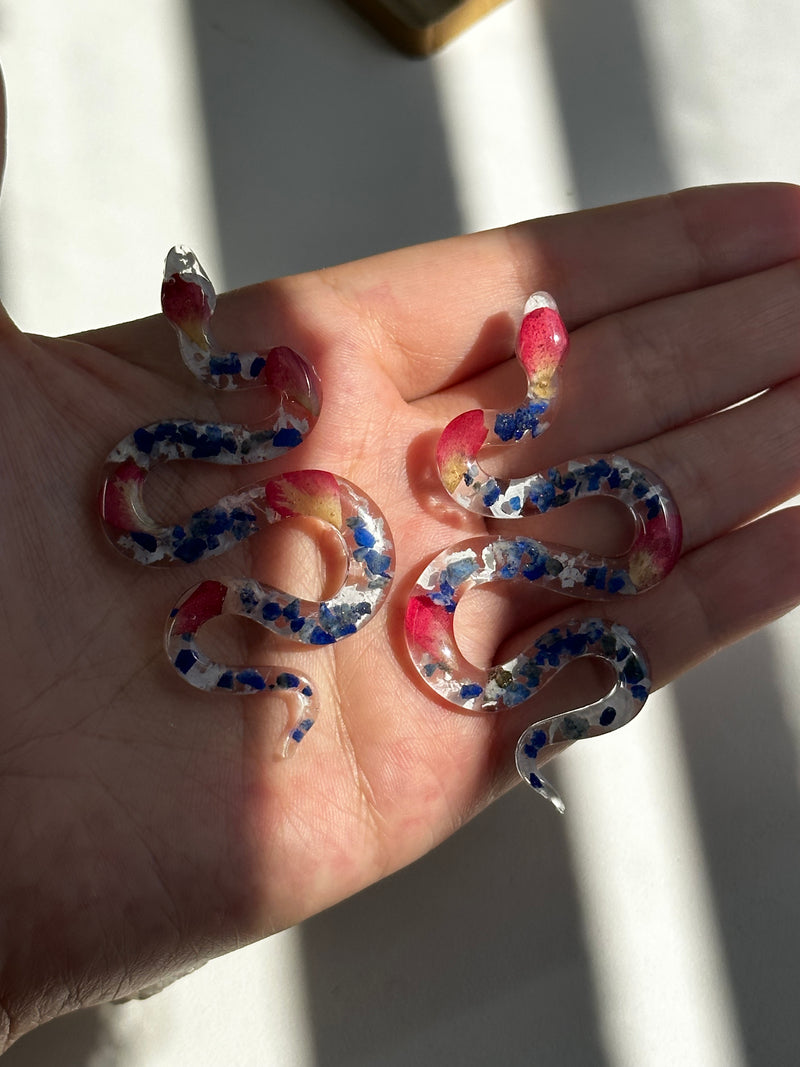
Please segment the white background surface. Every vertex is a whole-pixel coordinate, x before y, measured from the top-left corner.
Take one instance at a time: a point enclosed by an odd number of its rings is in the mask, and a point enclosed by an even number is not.
[[[23,328],[62,333],[157,311],[160,261],[172,242],[192,244],[221,288],[486,226],[708,182],[800,177],[799,7],[795,0],[659,0],[511,0],[431,60],[410,60],[394,52],[339,0],[145,0],[131,5],[88,0],[4,0],[0,5],[0,49],[10,100],[10,160],[0,220],[2,298]],[[558,776],[571,808],[563,821],[518,790],[418,864],[305,925],[209,965],[150,1001],[78,1013],[26,1037],[5,1057],[9,1067],[203,1067],[486,1064],[621,1067],[796,1064],[800,1047],[800,795],[800,619],[796,614],[701,667],[659,696],[627,731],[569,753]]]

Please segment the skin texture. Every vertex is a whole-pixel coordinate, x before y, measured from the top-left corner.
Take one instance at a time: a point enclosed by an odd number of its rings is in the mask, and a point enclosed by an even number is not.
[[[432,463],[436,439],[446,422],[470,406],[509,408],[523,395],[522,375],[512,355],[515,329],[528,293],[544,288],[555,295],[573,339],[553,428],[533,446],[528,470],[591,452],[618,451],[660,473],[682,509],[684,556],[656,590],[608,608],[646,647],[657,686],[800,602],[800,516],[795,508],[757,517],[800,490],[800,192],[785,186],[752,186],[700,190],[468,236],[241,290],[220,298],[214,330],[233,348],[288,344],[314,362],[325,388],[322,417],[308,442],[264,473],[319,466],[354,481],[385,510],[397,544],[397,577],[386,608],[355,638],[310,652],[274,646],[263,632],[243,628],[227,638],[242,662],[290,664],[314,677],[322,695],[319,721],[294,758],[282,763],[273,753],[286,715],[279,700],[196,693],[173,673],[160,646],[165,614],[184,589],[205,577],[241,572],[284,584],[325,581],[302,574],[325,560],[305,533],[267,535],[225,557],[188,570],[142,571],[104,542],[94,506],[99,471],[109,447],[136,426],[163,417],[252,418],[259,413],[196,386],[179,361],[171,328],[159,316],[66,340],[25,336],[3,315],[0,326],[3,480],[0,753],[0,1048],[49,1017],[130,992],[162,976],[300,921],[409,863],[449,835],[514,782],[513,748],[526,725],[594,696],[593,672],[572,668],[530,706],[497,718],[458,714],[421,686],[406,656],[402,628],[406,595],[429,558],[455,541],[499,527],[448,502]],[[549,625],[597,611],[598,606],[542,597],[521,601],[515,591],[480,600],[481,627],[462,626],[471,654],[509,654]],[[160,507],[174,518],[259,474],[180,466],[153,487]],[[536,536],[603,550],[625,541],[625,525],[615,510],[591,506],[540,520]]]

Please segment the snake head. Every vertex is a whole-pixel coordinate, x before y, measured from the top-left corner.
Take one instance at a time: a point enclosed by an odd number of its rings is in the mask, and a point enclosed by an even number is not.
[[[193,252],[181,245],[171,249],[166,258],[161,293],[162,310],[172,325],[187,336],[192,342],[206,352],[210,346],[206,330],[216,303],[215,289]]]
[[[537,292],[532,295],[526,303],[516,345],[517,356],[527,376],[530,394],[549,400],[555,395],[555,375],[565,357],[568,347],[568,333],[553,298],[546,292]]]

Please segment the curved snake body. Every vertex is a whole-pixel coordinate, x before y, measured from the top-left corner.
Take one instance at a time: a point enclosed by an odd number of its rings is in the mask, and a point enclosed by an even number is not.
[[[284,345],[261,352],[234,353],[221,348],[209,329],[216,301],[214,287],[191,251],[181,248],[168,253],[162,290],[162,308],[177,334],[183,362],[197,378],[216,389],[230,390],[267,386],[280,397],[271,416],[259,427],[171,418],[142,426],[123,439],[107,456],[100,496],[100,513],[106,534],[119,552],[143,566],[190,564],[223,554],[271,524],[295,517],[313,518],[334,530],[346,558],[346,574],[336,595],[320,602],[306,600],[248,578],[226,577],[204,581],[184,595],[170,614],[164,639],[171,664],[186,681],[202,690],[239,694],[276,691],[297,703],[297,714],[287,734],[285,752],[304,737],[314,720],[314,686],[304,674],[280,668],[234,667],[211,660],[198,645],[197,632],[213,618],[229,615],[245,616],[274,633],[309,646],[329,645],[358,632],[382,605],[393,577],[394,550],[389,529],[379,508],[355,485],[324,470],[301,470],[267,478],[228,495],[177,523],[160,523],[150,516],[143,500],[147,474],[157,465],[181,459],[229,465],[255,464],[274,459],[299,446],[315,426],[321,406],[319,382],[310,364]]]
[[[574,460],[542,472],[506,481],[488,475],[479,464],[479,452],[487,445],[508,445],[544,432],[557,389],[557,372],[569,347],[566,330],[550,294],[536,293],[527,302],[515,349],[529,383],[524,403],[511,412],[474,410],[459,415],[446,426],[437,445],[437,461],[443,486],[460,506],[478,514],[506,519],[544,513],[585,497],[608,496],[628,507],[636,529],[629,550],[621,557],[605,557],[523,537],[509,538],[484,536],[468,539],[441,552],[424,570],[410,594],[406,615],[406,637],[413,663],[425,683],[451,703],[468,710],[493,712],[518,705],[532,697],[555,673],[579,656],[597,656],[611,665],[616,681],[607,696],[586,707],[532,725],[517,744],[516,766],[524,780],[563,812],[558,792],[538,773],[537,758],[549,745],[615,730],[637,715],[650,690],[649,670],[642,651],[626,628],[599,618],[570,621],[544,634],[510,661],[483,670],[470,663],[459,650],[454,633],[455,610],[462,596],[472,587],[508,581],[551,589],[572,597],[594,600],[642,593],[660,581],[673,567],[680,553],[681,531],[680,517],[668,490],[653,473],[623,457],[611,455]]]

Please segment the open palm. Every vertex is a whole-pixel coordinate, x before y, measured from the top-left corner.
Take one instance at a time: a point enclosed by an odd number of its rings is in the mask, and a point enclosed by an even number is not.
[[[432,462],[436,437],[448,420],[470,407],[514,407],[525,387],[512,348],[525,297],[538,288],[554,292],[573,338],[554,427],[533,446],[527,470],[589,453],[620,452],[657,472],[671,488],[684,519],[684,555],[671,575],[651,593],[607,605],[604,613],[630,627],[648,652],[657,685],[800,601],[800,519],[792,508],[754,520],[800,487],[800,321],[800,197],[789,187],[756,186],[701,190],[408,249],[321,272],[264,284],[220,297],[214,328],[220,340],[240,349],[287,343],[315,364],[325,391],[320,422],[303,446],[263,472],[319,467],[348,478],[377,501],[390,523],[397,550],[397,574],[387,605],[360,634],[314,651],[278,645],[261,631],[218,635],[252,664],[285,663],[316,679],[320,696],[319,722],[292,760],[274,757],[286,712],[277,698],[197,693],[172,671],[160,644],[165,615],[182,592],[202,577],[240,572],[282,585],[323,583],[284,531],[269,531],[230,555],[198,566],[152,571],[124,561],[103,539],[94,504],[103,457],[131,429],[163,417],[231,418],[182,368],[170,327],[159,316],[62,341],[21,335],[7,318],[1,322],[3,485],[2,726],[0,744],[0,1001],[10,1039],[59,1012],[127,993],[160,977],[301,920],[411,861],[452,832],[513,780],[513,745],[525,725],[585,698],[594,679],[580,671],[545,691],[535,704],[495,718],[457,714],[422,688],[403,647],[404,600],[423,566],[439,550],[487,528],[485,519],[458,509],[442,491]],[[558,598],[520,603],[513,593],[483,600],[462,629],[487,657],[505,639],[513,649],[553,619],[598,613]],[[158,506],[174,519],[261,474],[177,467],[155,487]],[[535,527],[543,538],[602,549],[619,543],[618,514],[575,507]]]

